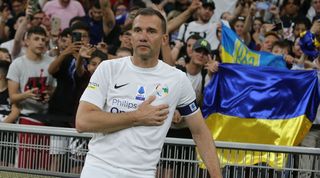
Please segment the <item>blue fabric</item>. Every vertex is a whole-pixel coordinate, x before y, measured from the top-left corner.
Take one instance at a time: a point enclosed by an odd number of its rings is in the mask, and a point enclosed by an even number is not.
[[[271,53],[268,52],[256,51],[250,49],[243,43],[235,32],[230,28],[223,23],[222,24],[222,46],[223,50],[222,57],[222,61],[225,63],[231,63],[246,64],[256,66],[269,66],[281,68],[286,68],[286,64],[282,55],[275,55]]]
[[[219,64],[219,70],[206,87],[204,91],[203,114],[206,117],[213,113],[217,112],[222,114],[244,118],[280,119],[285,119],[294,118],[305,114],[312,123],[316,116],[317,108],[319,104],[319,87],[317,75],[317,71],[312,70],[306,71],[280,69],[268,67],[253,67],[248,65],[230,64]]]

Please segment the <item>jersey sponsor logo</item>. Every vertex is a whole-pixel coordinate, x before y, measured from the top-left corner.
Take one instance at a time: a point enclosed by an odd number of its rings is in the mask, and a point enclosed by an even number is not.
[[[169,92],[169,88],[168,87],[166,84],[157,84],[155,91],[156,91],[156,95],[160,98],[162,98],[168,96]]]
[[[110,112],[113,113],[121,113],[129,111],[136,110],[138,108],[138,104],[133,102],[127,101],[129,100],[114,98],[111,103],[112,107],[110,108]]]
[[[146,94],[145,89],[143,86],[139,86],[137,92],[135,99],[137,100],[144,101],[146,97],[146,96],[145,92]]]
[[[130,83],[124,83],[126,84],[119,85],[115,84],[114,87],[116,89],[118,89],[125,86],[129,84]]]
[[[88,86],[86,87],[89,89],[93,89],[94,90],[99,87],[99,84],[98,84],[94,82],[89,82]]]

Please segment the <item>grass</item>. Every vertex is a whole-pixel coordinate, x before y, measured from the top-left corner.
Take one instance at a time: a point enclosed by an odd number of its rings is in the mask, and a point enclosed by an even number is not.
[[[56,177],[48,176],[36,175],[30,174],[20,173],[10,172],[0,171],[0,177],[3,178],[58,178]]]

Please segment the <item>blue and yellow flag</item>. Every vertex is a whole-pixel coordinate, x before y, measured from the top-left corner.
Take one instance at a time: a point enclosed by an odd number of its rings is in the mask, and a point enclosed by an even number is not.
[[[308,132],[316,116],[317,108],[319,104],[319,93],[317,71],[303,71],[282,69],[270,67],[254,67],[246,65],[232,64],[220,64],[219,70],[206,87],[204,91],[203,114],[215,140],[224,141],[275,145],[294,146],[298,145]],[[254,164],[264,162],[273,167],[281,168],[285,162],[285,157],[282,157],[284,161],[276,161],[280,157],[272,159],[273,155],[265,155],[258,157],[248,153],[238,154],[237,158],[232,160],[234,164]],[[231,156],[220,153],[221,162]]]
[[[271,53],[267,52],[250,50],[239,38],[235,32],[223,23],[222,24],[222,54],[221,58],[223,63],[229,63],[246,64],[254,66],[271,66],[281,68],[286,68],[286,64],[282,55],[275,55]]]

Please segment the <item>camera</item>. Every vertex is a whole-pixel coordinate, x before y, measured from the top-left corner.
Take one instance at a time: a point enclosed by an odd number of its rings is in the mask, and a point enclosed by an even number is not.
[[[82,38],[82,33],[78,32],[72,32],[72,40],[73,44],[75,42],[80,42]]]

